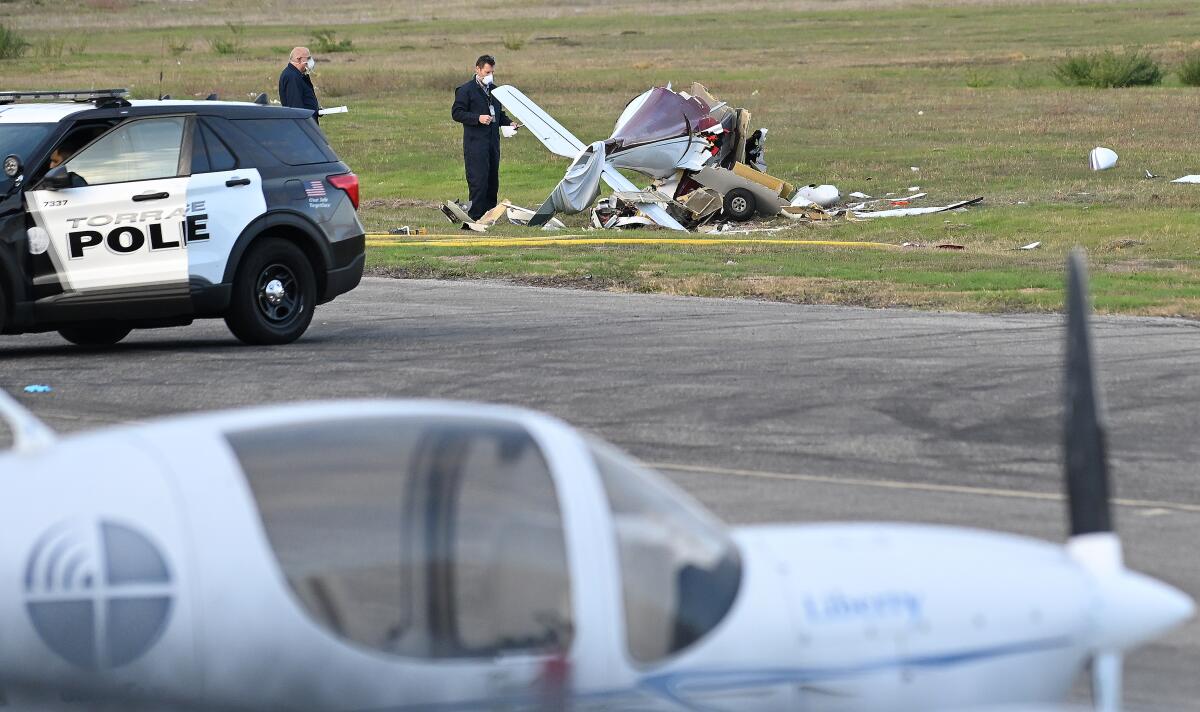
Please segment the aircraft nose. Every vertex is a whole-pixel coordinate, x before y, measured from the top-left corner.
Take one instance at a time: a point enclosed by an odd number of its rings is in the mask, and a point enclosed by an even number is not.
[[[1195,611],[1195,602],[1187,594],[1165,583],[1131,571],[1124,571],[1102,583],[1101,599],[1102,603],[1098,648],[1123,650],[1131,648],[1160,635],[1191,618]]]

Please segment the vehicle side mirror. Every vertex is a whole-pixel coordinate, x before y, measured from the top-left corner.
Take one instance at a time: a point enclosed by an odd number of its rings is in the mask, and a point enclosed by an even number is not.
[[[4,175],[10,179],[14,179],[18,176],[22,174],[23,166],[20,157],[14,154],[7,155],[3,162],[3,167]]]
[[[72,179],[70,174],[64,165],[59,165],[47,172],[39,184],[37,189],[50,190],[55,191],[72,187]]]

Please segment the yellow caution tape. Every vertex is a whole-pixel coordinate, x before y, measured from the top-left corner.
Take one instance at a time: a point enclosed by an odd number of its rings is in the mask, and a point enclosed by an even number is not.
[[[366,245],[373,247],[396,246],[475,247],[524,247],[590,245],[675,245],[698,246],[763,244],[778,245],[850,247],[884,249],[897,249],[899,245],[877,242],[820,240],[793,240],[773,238],[598,238],[572,235],[541,238],[468,238],[457,236],[419,236],[427,239],[396,239],[403,236],[368,235]]]

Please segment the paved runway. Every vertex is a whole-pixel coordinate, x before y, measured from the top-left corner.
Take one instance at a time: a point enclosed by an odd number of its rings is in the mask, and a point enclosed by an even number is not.
[[[981,526],[1059,540],[1064,531],[1059,458],[1062,319],[1054,316],[974,316],[542,289],[487,282],[396,281],[368,278],[359,289],[320,309],[306,338],[287,347],[255,348],[240,346],[218,321],[136,334],[108,353],[79,350],[51,334],[0,338],[0,383],[60,430],[68,431],[186,411],[300,399],[349,397],[437,397],[505,402],[546,410],[608,439],[661,468],[729,522],[871,518]],[[1094,321],[1099,374],[1106,401],[1118,520],[1130,565],[1200,596],[1200,367],[1200,324],[1176,320],[1105,318]],[[1127,709],[1200,710],[1200,623],[1195,622],[1127,659]],[[52,385],[52,394],[24,395],[19,389],[34,382]]]

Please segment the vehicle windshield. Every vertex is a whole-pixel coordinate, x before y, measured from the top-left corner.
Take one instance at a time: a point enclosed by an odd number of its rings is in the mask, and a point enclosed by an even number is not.
[[[42,123],[40,124],[0,124],[0,160],[9,155],[18,155],[27,168],[32,153],[43,141],[56,124]],[[0,194],[5,193],[11,186],[11,180],[0,171]]]
[[[610,446],[594,440],[589,443],[612,511],[620,561],[627,645],[631,657],[640,662],[655,662],[687,647],[717,626],[733,605],[742,578],[739,552],[719,521],[680,490]]]

